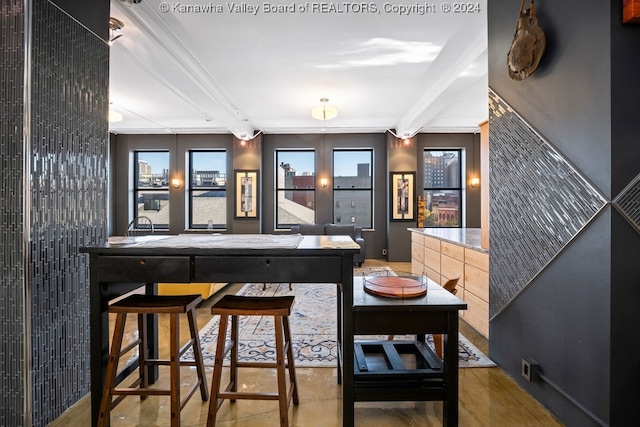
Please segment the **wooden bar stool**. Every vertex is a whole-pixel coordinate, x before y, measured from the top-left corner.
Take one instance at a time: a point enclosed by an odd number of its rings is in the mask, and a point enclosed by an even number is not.
[[[110,411],[128,395],[139,395],[143,401],[148,395],[163,395],[170,396],[171,420],[171,427],[180,427],[180,411],[199,386],[202,400],[206,401],[209,396],[194,308],[202,301],[201,295],[164,296],[135,294],[113,304],[109,308],[109,312],[117,314],[101,403],[98,422],[98,426],[109,426]],[[149,359],[147,355],[148,344],[146,330],[146,319],[148,314],[158,314],[163,313],[170,315],[170,332],[169,337],[170,359]],[[120,357],[137,346],[139,350],[138,363],[139,378],[127,388],[117,388],[117,371]],[[148,368],[158,365],[170,366],[170,389],[149,388]],[[182,401],[180,394],[180,366],[196,366],[197,379]],[[121,349],[125,328],[126,318],[129,313],[138,314],[138,339]],[[179,318],[180,314],[186,314],[189,324],[191,339],[180,349],[179,328]],[[180,357],[192,346],[195,361],[181,361]],[[113,401],[113,396],[119,396]]]
[[[279,400],[280,426],[288,426],[288,410],[292,399],[295,406],[299,401],[288,317],[291,313],[291,309],[294,302],[294,296],[268,297],[250,297],[231,295],[226,295],[211,307],[211,315],[220,315],[220,320],[214,366],[211,396],[208,415],[207,426],[211,427],[215,425],[217,411],[222,404],[224,399],[230,399],[232,403],[237,399],[268,400]],[[276,356],[276,362],[238,362],[238,316],[274,316]],[[278,388],[278,393],[242,392],[237,392],[238,374],[238,369],[243,367],[276,368]],[[231,351],[230,362],[230,380],[225,389],[221,391],[221,381],[224,357]],[[226,336],[229,316],[231,316],[231,341],[226,345]],[[286,375],[288,367],[290,387],[287,392]]]

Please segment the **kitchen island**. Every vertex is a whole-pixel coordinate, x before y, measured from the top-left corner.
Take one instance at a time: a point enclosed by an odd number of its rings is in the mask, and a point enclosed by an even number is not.
[[[441,285],[448,280],[458,277],[457,296],[467,303],[468,309],[459,314],[463,319],[487,338],[489,334],[488,320],[489,294],[489,250],[481,247],[481,228],[409,228],[412,236],[411,245],[412,261],[412,274],[424,274],[429,278]]]

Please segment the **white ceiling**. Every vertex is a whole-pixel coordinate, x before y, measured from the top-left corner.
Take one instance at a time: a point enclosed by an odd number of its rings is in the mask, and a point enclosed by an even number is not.
[[[110,48],[110,108],[123,114],[125,120],[110,124],[110,131],[116,133],[233,133],[238,137],[263,133],[321,133],[383,132],[390,129],[399,136],[425,132],[474,132],[487,117],[487,33],[486,0],[477,1],[480,10],[467,13],[444,13],[441,4],[463,4],[435,2],[425,14],[400,14],[385,11],[383,5],[397,3],[374,1],[370,3],[320,2],[297,0],[272,0],[271,5],[292,5],[296,8],[309,7],[308,12],[265,12],[262,1],[233,2],[190,0],[184,3],[154,0],[132,4],[132,0],[111,0],[111,15],[125,24]],[[324,96],[338,111],[338,118],[324,122],[311,118],[311,110]],[[197,5],[222,8],[222,12],[198,12],[179,9]],[[229,6],[260,5],[257,13],[228,10]],[[335,6],[334,11],[312,11],[314,5]],[[362,5],[375,5],[379,13],[366,13]],[[428,3],[406,2],[408,6]]]

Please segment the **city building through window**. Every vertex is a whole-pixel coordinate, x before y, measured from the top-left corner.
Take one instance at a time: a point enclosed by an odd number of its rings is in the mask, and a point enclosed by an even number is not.
[[[372,228],[373,220],[373,189],[372,170],[373,150],[368,149],[360,150],[333,150],[333,222],[337,224],[354,225],[367,229]]]
[[[192,229],[223,229],[227,227],[227,176],[226,172],[227,154],[224,150],[195,151],[189,151],[189,182],[187,194],[187,201],[189,216],[189,222],[188,227]]]
[[[148,217],[153,223],[155,229],[169,229],[169,212],[170,208],[169,197],[169,151],[134,151],[134,167],[133,188],[132,219],[142,216]]]
[[[461,215],[462,187],[461,150],[442,150],[424,149],[424,183],[423,196],[425,203],[425,227],[461,227],[462,221]]]
[[[306,223],[310,224],[315,223],[316,216],[315,195],[315,152],[311,150],[276,150],[276,189],[275,193],[276,201],[276,228],[289,228],[293,225]]]

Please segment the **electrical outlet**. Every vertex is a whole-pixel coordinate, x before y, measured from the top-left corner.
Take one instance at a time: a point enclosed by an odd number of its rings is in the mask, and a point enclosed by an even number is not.
[[[537,374],[539,369],[539,365],[535,361],[523,358],[521,362],[521,375],[529,382],[537,380]]]
[[[385,256],[387,255],[387,250],[386,248],[382,250],[382,255]]]

